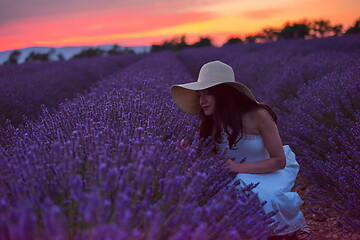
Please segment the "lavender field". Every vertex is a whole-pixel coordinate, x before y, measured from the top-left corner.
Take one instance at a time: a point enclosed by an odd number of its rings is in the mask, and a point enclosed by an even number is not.
[[[313,208],[314,213],[325,215],[332,209],[338,212],[338,226],[350,232],[360,232],[360,175],[359,171],[360,135],[360,36],[341,37],[307,40],[281,41],[272,43],[231,45],[221,48],[186,49],[179,52],[162,52],[139,56],[135,59],[122,59],[112,67],[101,58],[94,58],[90,67],[93,72],[108,71],[104,76],[87,81],[83,76],[84,68],[66,61],[63,66],[50,63],[27,66],[0,67],[0,96],[2,107],[11,113],[11,121],[2,122],[0,129],[0,239],[188,239],[266,239],[276,226],[269,215],[265,215],[256,197],[251,191],[252,185],[241,191],[227,185],[232,178],[221,166],[225,159],[221,153],[216,156],[210,155],[213,146],[209,139],[197,139],[197,117],[189,116],[179,110],[171,98],[169,91],[171,85],[193,81],[201,66],[206,62],[218,59],[233,66],[238,81],[247,84],[259,100],[268,102],[279,115],[279,126],[283,141],[294,149],[301,167],[300,173],[315,186],[311,198],[303,199],[322,205],[321,211]],[[73,71],[80,75],[67,78],[65,86],[72,93],[67,96],[54,90],[63,83],[58,76]],[[191,144],[180,151],[175,150],[182,138]],[[27,95],[28,88],[38,89],[37,95]],[[43,103],[42,112],[20,110],[40,108]],[[47,76],[38,81],[35,74]],[[24,113],[29,119],[23,118]]]
[[[96,82],[100,79],[111,74],[128,65],[142,58],[143,54],[136,55],[126,54],[127,55],[110,56],[99,58],[89,58],[75,59],[64,62],[29,63],[20,65],[6,65],[0,67],[0,106],[1,112],[0,121],[0,125],[5,125],[7,119],[16,125],[24,122],[23,116],[29,119],[35,119],[41,111],[41,104],[49,109],[53,109],[67,98],[72,98],[78,93],[86,91]]]

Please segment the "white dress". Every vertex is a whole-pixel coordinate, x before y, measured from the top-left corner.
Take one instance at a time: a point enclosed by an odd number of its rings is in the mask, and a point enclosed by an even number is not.
[[[302,202],[300,196],[295,192],[290,192],[293,186],[299,169],[299,165],[296,160],[294,154],[288,145],[283,146],[286,158],[286,168],[269,173],[261,174],[253,174],[241,173],[237,174],[232,183],[239,179],[241,183],[238,187],[242,187],[252,183],[259,183],[257,187],[251,191],[258,193],[258,197],[261,202],[265,201],[264,210],[267,214],[272,211],[279,211],[271,218],[280,223],[276,230],[278,230],[283,226],[288,225],[288,227],[280,232],[274,231],[278,235],[282,235],[294,232],[306,224],[305,218],[299,208]],[[269,158],[269,155],[265,147],[261,135],[251,134],[244,134],[242,138],[237,142],[233,150],[228,148],[228,141],[224,133],[223,135],[222,142],[218,146],[221,150],[226,149],[226,155],[235,159],[235,162],[257,162]]]

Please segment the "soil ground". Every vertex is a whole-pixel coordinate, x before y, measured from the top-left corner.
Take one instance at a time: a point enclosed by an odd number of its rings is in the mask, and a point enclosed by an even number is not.
[[[307,221],[308,225],[312,228],[313,234],[313,240],[360,240],[360,233],[350,233],[340,227],[337,223],[339,217],[338,213],[334,210],[327,214],[331,217],[325,216],[320,216],[313,213],[310,209],[314,209],[321,210],[322,207],[312,203],[306,199],[311,197],[310,193],[315,187],[301,175],[300,171],[294,187],[294,191],[298,193],[303,200],[303,205],[302,203],[301,209]]]

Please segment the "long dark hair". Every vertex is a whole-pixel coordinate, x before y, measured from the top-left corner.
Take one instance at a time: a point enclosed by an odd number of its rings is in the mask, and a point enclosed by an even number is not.
[[[229,147],[232,148],[235,144],[237,140],[243,138],[243,129],[242,116],[249,111],[259,108],[267,110],[276,123],[277,121],[277,117],[273,110],[265,103],[257,103],[233,87],[226,84],[221,84],[207,89],[211,95],[213,95],[215,99],[215,109],[212,116],[206,116],[203,111],[201,111],[200,118],[200,137],[205,138],[211,135],[214,124],[216,129],[215,136],[215,141],[219,143],[221,142],[222,135],[222,131],[225,131],[228,136]],[[232,132],[229,132],[230,128]]]

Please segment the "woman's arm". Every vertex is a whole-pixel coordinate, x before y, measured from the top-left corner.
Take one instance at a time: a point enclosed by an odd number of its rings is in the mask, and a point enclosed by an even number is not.
[[[241,173],[267,173],[275,171],[284,168],[286,164],[286,160],[281,140],[276,123],[274,121],[269,113],[266,110],[260,109],[254,113],[254,119],[262,137],[266,148],[269,154],[270,158],[262,160],[263,161],[244,163],[236,163],[232,160],[228,160],[223,166],[230,168],[230,172]]]

